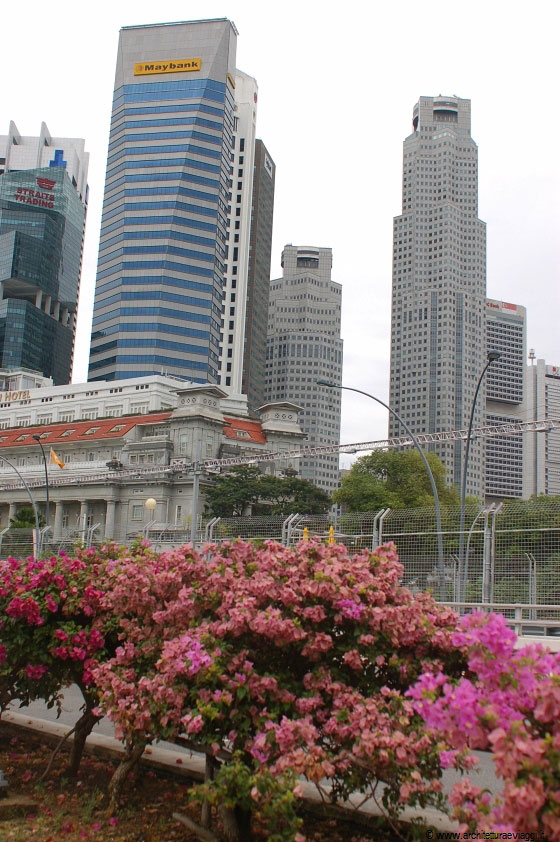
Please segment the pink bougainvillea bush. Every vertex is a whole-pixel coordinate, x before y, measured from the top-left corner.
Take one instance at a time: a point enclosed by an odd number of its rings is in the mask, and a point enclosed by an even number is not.
[[[101,698],[99,713],[106,712],[129,749],[128,759],[154,739],[174,739],[181,733],[193,748],[207,753],[208,778],[203,793],[211,803],[229,807],[230,838],[250,839],[250,813],[266,816],[271,839],[296,839],[295,795],[300,794],[294,778],[301,775],[321,786],[326,779],[337,799],[357,790],[375,794],[395,816],[404,804],[441,804],[439,751],[405,693],[423,671],[459,675],[466,665],[462,652],[451,644],[457,617],[426,594],[414,596],[399,584],[402,571],[392,544],[349,557],[344,547],[303,541],[294,550],[269,541],[260,546],[239,541],[194,552],[189,546],[156,556],[147,550],[111,561],[105,568],[105,592],[100,601],[104,611],[117,617],[122,641],[115,654],[92,671]]]
[[[104,615],[100,608],[100,599],[103,593],[104,566],[120,551],[115,545],[108,545],[99,552],[93,549],[78,550],[73,558],[63,553],[44,559],[9,559],[0,561],[0,711],[16,700],[24,706],[36,699],[43,699],[49,707],[59,703],[61,691],[69,684],[77,684],[84,697],[84,711],[77,724],[69,770],[74,775],[77,771],[85,740],[97,720],[92,711],[98,701],[97,690],[92,682],[92,667],[115,652],[116,634],[110,632],[115,626],[114,619]]]
[[[453,766],[460,760],[463,766],[471,749],[492,750],[497,774],[504,780],[504,790],[495,798],[466,779],[455,786],[451,799],[463,831],[518,833],[537,834],[553,842],[560,839],[560,653],[552,653],[541,645],[533,644],[515,650],[516,636],[508,627],[502,615],[475,613],[462,618],[459,629],[452,636],[454,646],[468,659],[469,674],[458,679],[440,671],[426,671],[408,693],[436,739],[441,739],[446,748],[441,754],[442,765]]]

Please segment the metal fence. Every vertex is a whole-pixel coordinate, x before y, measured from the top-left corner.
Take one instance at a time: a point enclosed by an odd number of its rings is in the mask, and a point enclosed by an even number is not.
[[[446,586],[445,599],[453,602],[540,605],[560,605],[560,499],[511,501],[499,506],[466,506],[464,559],[459,560],[459,507],[442,507],[442,525]],[[386,541],[395,542],[404,569],[403,583],[413,591],[433,590],[439,596],[439,574],[437,568],[437,534],[434,508],[419,508],[333,515],[291,515],[284,517],[213,518],[197,528],[195,543],[199,546],[240,538],[253,541],[274,540],[291,547],[305,536],[326,541],[332,526],[336,543],[345,544],[350,552],[373,548]],[[33,530],[9,530],[0,533],[0,557],[37,555],[37,538],[33,539]],[[46,529],[41,531],[38,548],[41,553],[71,552],[77,539],[87,546],[100,542],[100,530],[92,529],[54,542]],[[191,531],[159,526],[143,531],[155,548],[161,550],[191,542]]]
[[[446,599],[457,602],[560,605],[560,499],[554,500],[511,501],[501,505],[477,506],[473,504],[466,505],[464,555],[461,565],[458,555],[460,512],[457,506],[442,507],[442,533],[445,565]],[[205,537],[208,541],[231,540],[232,536],[248,539],[272,538],[293,546],[306,535],[326,541],[332,525],[336,542],[347,546],[350,551],[373,548],[387,540],[395,543],[404,568],[403,583],[413,591],[437,590],[439,579],[437,567],[437,534],[434,508],[422,508],[318,516],[294,514],[285,519],[249,518],[216,519],[208,525]]]

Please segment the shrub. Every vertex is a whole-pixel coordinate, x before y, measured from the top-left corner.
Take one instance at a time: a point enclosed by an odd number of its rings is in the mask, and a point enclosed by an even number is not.
[[[446,747],[441,756],[442,764],[451,766],[468,758],[472,749],[488,749],[492,751],[497,772],[504,781],[504,790],[495,798],[467,780],[456,785],[451,797],[462,831],[540,834],[553,842],[560,839],[560,653],[552,653],[543,646],[534,644],[515,650],[516,635],[508,628],[504,616],[475,613],[462,618],[460,628],[453,636],[453,643],[468,660],[469,674],[460,678],[450,676],[443,671],[424,673],[408,694],[413,698],[415,710],[421,714],[436,739],[442,740]]]

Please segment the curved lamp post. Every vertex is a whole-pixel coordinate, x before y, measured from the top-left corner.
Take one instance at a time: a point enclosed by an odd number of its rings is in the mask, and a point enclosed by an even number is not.
[[[490,365],[501,357],[501,352],[494,350],[487,352],[487,362],[480,375],[476,388],[472,404],[466,442],[462,476],[460,504],[459,547],[459,582],[461,582],[464,568],[464,530],[466,498],[466,491],[468,467],[475,409],[481,385],[485,374]],[[466,592],[466,582],[463,583],[463,593],[459,596],[463,598]]]
[[[49,481],[46,455],[42,443],[40,434],[35,434],[31,437],[39,444],[40,448],[41,448],[44,466],[46,489],[46,504],[45,517],[46,525],[48,528],[50,521]]]
[[[34,513],[36,528],[38,536],[40,533],[40,524],[38,512],[36,504],[29,487],[25,480],[21,474],[17,469],[7,458],[0,454],[0,459],[8,465],[17,475],[21,481],[25,488],[28,494]]]
[[[367,392],[351,387],[344,386],[320,379],[316,381],[318,385],[352,391],[366,396],[380,404],[388,410],[390,414],[396,418],[406,431],[421,457],[429,477],[433,495],[436,514],[436,522],[438,549],[438,567],[440,582],[440,599],[445,601],[445,571],[443,553],[443,545],[441,519],[441,512],[438,492],[433,474],[424,452],[416,438],[408,426],[396,411],[380,399]]]

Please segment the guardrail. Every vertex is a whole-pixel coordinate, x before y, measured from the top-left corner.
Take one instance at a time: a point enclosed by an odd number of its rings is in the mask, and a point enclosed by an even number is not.
[[[547,605],[511,603],[488,603],[458,602],[445,602],[445,604],[460,614],[467,614],[477,611],[499,613],[505,617],[509,625],[519,637],[545,636],[560,637],[560,605]]]

